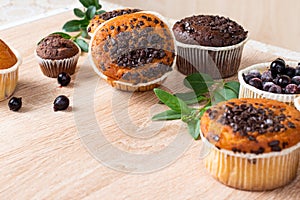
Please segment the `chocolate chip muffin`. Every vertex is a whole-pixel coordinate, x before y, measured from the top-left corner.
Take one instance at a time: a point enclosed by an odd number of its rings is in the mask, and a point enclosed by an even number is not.
[[[18,79],[18,69],[22,62],[22,59],[18,52],[14,49],[7,45],[4,41],[0,39],[0,101],[4,100],[11,96],[14,92],[15,91]]]
[[[55,78],[57,77],[59,73],[64,72],[71,74],[73,74],[75,71],[78,59],[81,51],[79,47],[72,41],[64,38],[58,34],[51,34],[43,39],[38,45],[35,52],[36,57],[38,60],[41,69],[44,75]]]
[[[173,31],[178,45],[178,53],[177,66],[179,71],[184,74],[187,75],[198,72],[206,73],[216,78],[225,78],[234,75],[237,71],[240,64],[243,47],[247,37],[248,33],[243,27],[231,19],[220,16],[204,15],[187,17],[175,23],[173,27]]]
[[[134,13],[141,11],[140,9],[136,9],[127,8],[123,9],[120,9],[107,12],[97,15],[96,14],[90,22],[88,26],[88,32],[90,33],[94,33],[94,32],[99,25],[108,20],[118,16]]]
[[[162,80],[165,79],[168,72],[172,71],[173,62],[175,57],[175,48],[173,36],[166,23],[156,13],[148,12],[139,12],[131,14],[116,17],[100,25],[96,31],[90,43],[90,55],[95,71],[101,76],[107,80],[112,86],[122,90],[139,91],[150,90],[162,83]]]
[[[279,101],[262,99],[236,99],[220,103],[207,110],[201,119],[201,136],[204,142],[211,150],[210,154],[205,158],[206,167],[213,176],[224,184],[240,189],[251,190],[270,190],[285,185],[294,179],[297,173],[299,158],[300,136],[300,112],[293,107]],[[273,181],[265,181],[270,179],[271,177]]]

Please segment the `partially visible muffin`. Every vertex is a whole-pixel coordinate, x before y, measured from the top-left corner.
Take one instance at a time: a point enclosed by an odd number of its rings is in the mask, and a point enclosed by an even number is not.
[[[14,92],[17,84],[18,78],[18,69],[22,62],[22,59],[18,52],[14,49],[8,46],[5,42],[0,39],[0,101],[1,101],[11,96]]]
[[[35,54],[39,62],[40,67],[44,75],[56,78],[60,72],[65,72],[71,74],[73,74],[75,71],[77,63],[80,53],[80,49],[75,43],[68,39],[63,38],[60,34],[53,34],[44,38],[38,45],[36,49]]]
[[[178,45],[178,53],[177,66],[179,71],[184,74],[187,75],[198,72],[207,73],[216,78],[225,78],[234,75],[237,71],[239,67],[241,59],[243,47],[247,37],[248,33],[243,27],[231,19],[220,16],[206,15],[195,16],[187,17],[175,23],[173,27],[173,31]]]
[[[220,103],[205,112],[201,120],[201,135],[203,142],[211,148],[211,152],[205,159],[207,169],[218,180],[225,184],[239,189],[250,190],[270,190],[284,185],[293,180],[296,176],[299,160],[300,134],[300,112],[293,107],[279,101],[262,99],[234,99],[229,101]],[[270,179],[271,177],[273,181],[266,181]]]
[[[95,71],[107,80],[112,86],[122,90],[137,91],[151,90],[159,85],[166,76],[168,72],[172,71],[173,64],[175,56],[175,50],[174,39],[172,33],[165,22],[155,14],[148,12],[140,12],[116,17],[102,24],[96,31],[90,43],[90,53]]]
[[[126,8],[124,9],[120,9],[107,12],[103,13],[99,15],[95,15],[91,21],[90,22],[88,26],[88,32],[90,33],[94,33],[94,32],[99,25],[108,20],[118,16],[134,13],[142,11],[140,9],[136,9]]]

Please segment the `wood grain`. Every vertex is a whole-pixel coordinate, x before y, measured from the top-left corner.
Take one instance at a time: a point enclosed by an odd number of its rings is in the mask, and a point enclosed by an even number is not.
[[[179,121],[168,122],[156,125],[152,127],[153,123],[149,119],[153,114],[164,109],[163,105],[157,105],[157,100],[152,92],[130,94],[125,92],[117,91],[98,78],[91,68],[87,59],[87,55],[83,54],[80,59],[77,72],[73,77],[71,85],[65,88],[59,88],[56,80],[43,76],[33,55],[36,44],[41,38],[52,32],[59,30],[63,23],[74,16],[70,12],[55,16],[1,31],[0,38],[14,46],[23,55],[23,63],[20,69],[20,77],[15,96],[23,96],[23,107],[19,113],[8,111],[7,101],[0,102],[0,128],[0,199],[7,199],[300,199],[300,176],[290,184],[285,187],[266,192],[250,192],[237,190],[224,186],[212,178],[205,170],[203,162],[200,158],[201,141],[193,141],[187,132],[184,124]],[[170,151],[178,154],[172,161],[151,172],[137,174],[132,172],[131,166],[141,167],[146,163],[152,163],[148,159],[140,163],[128,163],[128,165],[119,166],[119,170],[115,170],[108,165],[118,163],[118,155],[110,152],[106,145],[110,145],[122,152],[126,152],[132,155],[152,155],[153,160],[164,149],[171,146]],[[241,67],[256,63],[270,61],[278,56],[262,52],[246,44]],[[98,129],[107,140],[97,147],[102,156],[107,156],[100,162],[96,161],[97,156],[90,153],[80,139],[88,139],[90,146],[96,146],[97,136],[90,133]],[[64,94],[71,98],[71,108],[65,112],[53,112],[52,104],[56,96]],[[175,70],[167,80],[163,87],[172,91],[179,91],[183,89],[179,84],[183,77]],[[187,147],[182,151],[176,152],[177,148],[171,145],[179,135]],[[159,131],[151,136],[151,129],[159,127]],[[157,166],[165,160],[162,156],[158,161]],[[91,99],[87,99],[88,95],[92,95]],[[149,130],[144,132],[136,130]]]

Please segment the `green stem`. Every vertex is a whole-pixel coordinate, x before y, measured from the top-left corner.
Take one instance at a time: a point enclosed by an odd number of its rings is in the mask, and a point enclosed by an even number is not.
[[[74,41],[75,40],[80,36],[81,36],[82,32],[82,29],[77,35],[73,36],[72,35],[70,39]]]

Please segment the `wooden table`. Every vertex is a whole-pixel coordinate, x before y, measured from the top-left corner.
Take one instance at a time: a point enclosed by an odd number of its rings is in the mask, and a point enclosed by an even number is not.
[[[9,43],[23,55],[23,63],[20,68],[20,76],[18,86],[14,96],[23,96],[23,106],[20,112],[12,112],[8,110],[7,101],[0,102],[0,170],[0,199],[158,199],[300,199],[300,174],[291,184],[273,191],[263,192],[250,192],[233,189],[225,186],[213,179],[204,168],[204,164],[200,157],[201,141],[194,141],[189,135],[185,126],[181,121],[161,122],[152,123],[150,117],[154,114],[165,109],[164,105],[157,105],[157,99],[152,91],[144,93],[128,93],[115,90],[98,78],[89,65],[86,53],[81,56],[76,74],[72,78],[71,84],[65,88],[59,88],[56,80],[43,76],[33,55],[36,44],[41,38],[52,32],[60,30],[64,22],[73,18],[72,12],[68,12],[1,31],[0,38]],[[256,63],[269,61],[280,56],[299,60],[299,54],[276,48],[272,48],[263,44],[253,41],[249,41],[245,48],[241,68]],[[61,94],[67,95],[71,101],[71,108],[64,112],[53,112],[52,105],[55,97]],[[182,90],[177,86],[183,77],[175,70],[162,87],[174,91]]]

